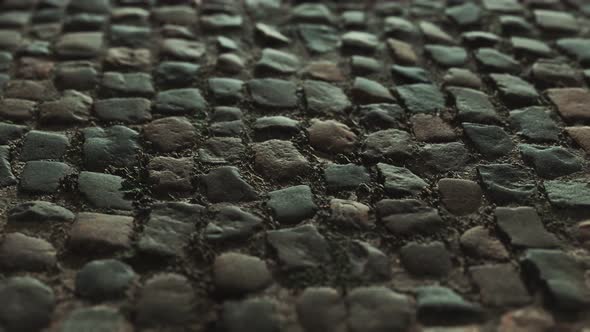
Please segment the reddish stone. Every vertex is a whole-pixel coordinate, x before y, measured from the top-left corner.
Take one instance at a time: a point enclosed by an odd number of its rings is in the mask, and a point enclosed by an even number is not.
[[[556,107],[558,111],[565,121],[572,123],[581,121],[582,122],[586,122],[590,121],[590,108],[587,107],[590,105],[590,93],[588,90],[581,88],[559,88],[555,89],[550,89],[546,91],[547,96]]]

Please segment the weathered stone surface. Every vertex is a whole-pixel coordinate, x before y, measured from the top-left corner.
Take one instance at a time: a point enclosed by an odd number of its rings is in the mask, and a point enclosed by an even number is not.
[[[508,236],[512,245],[517,247],[538,248],[547,248],[556,247],[559,243],[556,237],[547,231],[545,229],[542,222],[534,208],[526,207],[510,208],[500,207],[495,210],[496,220],[501,231]]]
[[[544,107],[533,106],[526,108],[510,111],[509,121],[512,127],[517,130],[517,133],[522,136],[533,142],[557,141],[560,132],[559,128],[552,117],[552,113]]]
[[[382,163],[376,165],[383,180],[384,186],[386,193],[395,196],[412,196],[418,194],[428,186],[426,182],[406,168],[402,167],[399,167]]]
[[[132,210],[132,201],[126,198],[122,187],[123,185],[123,179],[118,176],[100,173],[84,171],[80,173],[78,180],[78,189],[89,202],[93,205],[100,208],[127,210]]]
[[[366,157],[372,159],[376,159],[391,158],[401,160],[410,157],[415,148],[412,140],[410,134],[404,131],[396,129],[388,129],[375,132],[368,135],[363,143],[363,150],[362,154]]]
[[[204,235],[206,239],[213,242],[218,241],[226,241],[241,240],[247,238],[260,229],[263,223],[263,219],[257,215],[242,209],[236,206],[226,205],[213,208],[215,215],[207,225],[204,231]]]
[[[439,215],[437,209],[427,206],[424,202],[413,199],[394,200],[390,199],[384,199],[376,203],[376,208],[379,219],[384,224],[387,229],[396,234],[403,235],[426,234],[433,234],[440,230],[444,225],[443,221]]]
[[[62,323],[59,331],[64,332],[72,332],[93,329],[99,329],[124,332],[129,332],[133,330],[132,324],[125,318],[125,316],[116,309],[105,306],[96,306],[88,308],[82,308],[74,310],[66,317]]]
[[[133,218],[125,216],[113,215],[97,213],[84,212],[78,214],[69,232],[69,246],[88,252],[114,251],[131,249],[131,236],[133,232]]]
[[[543,182],[550,203],[556,207],[563,208],[578,209],[582,209],[590,206],[590,188],[586,182],[576,181],[569,181],[552,180]]]
[[[290,270],[316,267],[326,262],[329,258],[328,245],[324,237],[317,231],[316,227],[309,224],[301,226],[267,232],[267,240],[270,246],[276,251],[279,260],[285,269]]]
[[[365,331],[369,332],[388,331],[394,331],[398,332],[405,331],[410,327],[414,319],[415,311],[414,307],[409,298],[405,295],[399,294],[385,287],[373,286],[371,287],[363,287],[352,290],[348,295],[347,302],[349,313],[349,325],[350,331],[355,332]]]
[[[195,303],[196,297],[188,279],[184,276],[172,273],[156,275],[147,280],[145,284],[139,292],[136,307],[136,315],[137,323],[141,326],[151,327],[166,326],[182,326],[190,323],[195,320]]]
[[[11,277],[0,282],[0,295],[6,303],[12,304],[0,307],[0,326],[8,331],[33,331],[42,329],[49,325],[56,303],[56,296],[51,288],[37,279],[30,277]]]
[[[271,275],[264,261],[256,257],[232,252],[228,252],[217,256],[213,264],[213,276],[215,285],[217,290],[223,293],[238,294],[245,294],[254,292],[263,289],[271,283]]]
[[[399,86],[396,90],[405,107],[409,112],[414,114],[419,113],[434,113],[444,108],[445,104],[444,96],[441,93],[436,86],[429,84],[413,84],[411,85],[405,85]]]
[[[441,197],[441,201],[449,211],[456,215],[465,215],[476,212],[482,203],[482,192],[480,187],[476,182],[468,180],[447,178],[444,178],[438,181],[438,187]]]
[[[56,251],[52,244],[40,238],[31,237],[20,233],[8,233],[0,243],[0,265],[4,269],[11,271],[18,271],[22,270],[29,271],[39,271],[48,270],[54,268],[57,262]]]
[[[366,205],[358,202],[339,199],[332,199],[330,202],[330,210],[331,212],[329,220],[345,227],[364,228],[372,226],[373,222],[369,217],[370,208]]]
[[[296,310],[298,318],[301,324],[306,331],[315,332],[325,331],[327,329],[339,332],[346,331],[347,310],[343,296],[338,293],[335,289],[326,287],[309,287],[298,297],[296,305]]]
[[[357,142],[357,135],[345,124],[332,120],[327,120],[325,121],[314,119],[311,126],[308,129],[309,138],[311,146],[323,152],[336,154],[339,153],[347,153],[351,152],[355,149]]]
[[[524,202],[530,200],[537,192],[536,186],[529,173],[523,169],[513,165],[507,164],[491,164],[487,165],[478,166],[478,171],[486,193],[494,201],[500,204],[505,204],[511,202]]]
[[[51,194],[56,192],[66,177],[73,174],[75,170],[67,164],[61,162],[45,161],[28,161],[25,165],[22,171],[19,185],[21,190],[31,193],[46,194]]]
[[[191,122],[186,117],[166,117],[154,121],[144,126],[144,134],[147,140],[153,144],[155,148],[164,152],[169,152],[183,149],[193,145],[196,135],[195,129]]]
[[[461,235],[460,239],[460,243],[464,251],[471,255],[483,258],[497,260],[507,260],[509,256],[508,252],[501,242],[497,238],[493,237],[487,229],[482,226],[475,226]]]
[[[97,100],[94,104],[94,110],[99,118],[105,121],[119,121],[132,124],[143,123],[152,119],[151,110],[151,103],[148,99],[142,98],[113,98],[109,99]]]
[[[270,198],[267,204],[272,211],[275,218],[282,223],[295,223],[314,216],[317,207],[313,200],[313,195],[309,186],[305,185],[297,185],[299,186],[290,187],[270,192],[269,195]]]
[[[126,290],[130,287],[132,282],[135,277],[135,273],[131,267],[126,264],[114,259],[106,259],[102,260],[94,260],[84,265],[76,275],[76,293],[85,298],[96,300],[107,299],[114,299],[124,297]]]
[[[145,224],[143,231],[139,237],[138,248],[142,253],[165,257],[176,256],[181,256],[185,247],[188,243],[191,236],[196,229],[196,222],[200,221],[202,215],[204,214],[205,208],[200,205],[181,202],[165,202],[152,205],[152,210]]]
[[[137,132],[125,126],[116,125],[114,126],[105,128],[93,127],[84,129],[82,132],[84,136],[84,142],[82,148],[85,167],[89,170],[99,171],[111,167],[129,167],[137,163],[137,158],[140,150],[140,146],[138,141],[139,135]]]
[[[287,179],[299,176],[304,176],[310,170],[310,164],[304,156],[300,153],[292,142],[280,140],[269,140],[264,142],[254,144],[252,148],[254,152],[254,166],[259,172],[270,178],[283,179]]]
[[[412,274],[418,277],[443,277],[449,273],[452,267],[451,255],[446,249],[443,243],[437,241],[434,242],[423,244],[412,242],[404,246],[400,250],[400,259],[405,268]]]
[[[557,146],[544,147],[525,144],[521,144],[519,147],[521,153],[524,161],[534,167],[539,176],[550,179],[571,174],[580,171],[582,168],[582,164],[580,158],[564,148]]]
[[[202,175],[200,178],[205,188],[205,192],[208,199],[213,202],[228,202],[251,201],[257,199],[258,195],[254,188],[243,179],[238,169],[232,166],[224,166],[213,169],[205,175]]]
[[[543,289],[546,296],[546,303],[551,306],[563,310],[578,310],[587,306],[590,301],[590,290],[585,283],[583,270],[577,261],[562,251],[545,249],[531,249],[526,251],[525,255],[521,261],[521,265],[525,270],[530,280],[539,280],[542,284]]]

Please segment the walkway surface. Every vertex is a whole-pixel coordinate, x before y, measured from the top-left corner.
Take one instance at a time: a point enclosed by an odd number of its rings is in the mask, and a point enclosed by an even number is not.
[[[0,332],[172,331],[262,332],[590,332],[590,2],[583,0],[344,0],[324,1],[266,0],[2,0],[0,12]]]

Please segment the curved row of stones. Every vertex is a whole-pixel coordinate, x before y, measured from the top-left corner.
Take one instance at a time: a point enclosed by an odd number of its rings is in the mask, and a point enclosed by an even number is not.
[[[583,220],[590,203],[587,154],[590,150],[590,92],[586,86],[590,56],[590,39],[586,39],[590,6],[575,1],[523,0],[376,2],[369,7],[352,1],[325,4],[264,0],[226,1],[138,0],[4,0],[0,17],[0,84],[0,180],[4,226],[0,249],[0,267],[6,272],[0,283],[0,298],[12,305],[0,306],[0,331],[82,331],[92,327],[115,332],[164,327],[200,331],[406,331],[453,324],[461,331],[541,331],[553,328],[582,332],[590,300],[588,285],[590,224]]]

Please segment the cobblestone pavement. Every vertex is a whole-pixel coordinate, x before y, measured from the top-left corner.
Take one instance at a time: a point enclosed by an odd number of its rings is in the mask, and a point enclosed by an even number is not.
[[[590,332],[590,207],[590,89],[590,2],[583,0],[417,0],[411,1],[181,0],[0,0],[0,235],[0,331],[84,331],[427,332]]]

